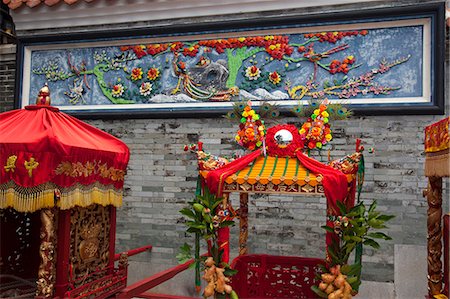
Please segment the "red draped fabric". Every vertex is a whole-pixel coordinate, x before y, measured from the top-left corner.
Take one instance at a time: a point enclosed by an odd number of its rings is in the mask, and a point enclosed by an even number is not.
[[[206,178],[206,183],[211,193],[221,196],[223,191],[224,180],[229,176],[237,172],[238,171],[243,169],[261,155],[261,150],[257,150],[247,155],[233,161],[227,164],[222,167],[215,170],[209,172]]]
[[[324,188],[324,192],[327,199],[327,203],[328,209],[331,215],[337,216],[341,214],[336,203],[338,201],[345,203],[348,195],[348,184],[346,175],[339,171],[327,165],[325,165],[315,160],[310,158],[303,153],[297,152],[296,155],[299,160],[307,169],[316,174],[321,174],[323,177],[322,184]],[[333,238],[337,238],[335,234],[328,232],[326,234],[326,242],[327,246],[331,245]],[[333,222],[327,219],[326,225],[333,228]],[[353,200],[354,202],[354,195]]]
[[[93,184],[110,187],[105,188],[97,189],[96,198],[107,192],[108,188],[112,188],[117,191],[123,188],[125,170],[129,159],[129,150],[125,143],[107,133],[66,114],[51,106],[36,106],[32,105],[20,110],[14,110],[0,114],[0,190],[4,192],[0,194],[1,206],[6,205],[5,200],[11,207],[11,202],[17,198],[17,192],[36,195],[39,189],[42,194],[44,188],[50,189],[51,186],[58,188],[68,188],[74,186],[89,186]],[[88,189],[84,188],[82,192],[87,193]],[[47,202],[50,195],[46,194]]]
[[[346,175],[339,171],[327,165],[325,165],[315,160],[300,152],[297,152],[296,155],[300,162],[310,171],[316,174],[321,174],[323,177],[322,184],[324,188],[324,192],[327,199],[327,203],[334,215],[339,215],[339,210],[336,204],[337,201],[340,201],[344,203],[346,198],[348,194],[348,190],[347,188],[348,184]]]

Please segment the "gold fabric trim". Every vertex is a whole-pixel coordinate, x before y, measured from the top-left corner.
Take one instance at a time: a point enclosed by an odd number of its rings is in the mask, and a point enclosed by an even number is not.
[[[26,188],[18,185],[11,181],[0,186],[0,209],[4,209],[10,207],[20,212],[33,212],[45,208],[51,208],[56,206],[63,210],[70,209],[76,206],[86,207],[92,204],[98,204],[103,206],[112,205],[119,208],[122,204],[123,194],[122,190],[118,190],[110,186],[105,186],[98,183],[98,182],[88,186],[77,184],[68,188],[60,188],[56,185],[52,183],[47,183],[31,188]],[[55,204],[55,190],[59,190],[61,194],[59,199]]]

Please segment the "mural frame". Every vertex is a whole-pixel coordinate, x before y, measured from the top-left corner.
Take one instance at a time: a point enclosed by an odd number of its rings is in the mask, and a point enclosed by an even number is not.
[[[47,35],[18,37],[15,100],[15,108],[21,108],[34,102],[35,94],[29,95],[27,100],[22,100],[24,93],[24,85],[29,87],[30,69],[30,59],[26,58],[35,49],[46,49],[83,43],[103,43],[108,46],[111,41],[134,41],[142,37],[171,38],[176,40],[200,34],[221,34],[259,30],[276,30],[282,28],[295,28],[356,24],[375,21],[381,23],[399,20],[429,19],[428,43],[423,42],[430,56],[428,59],[430,66],[422,68],[427,75],[423,77],[424,86],[429,85],[429,90],[425,100],[383,103],[351,104],[347,105],[358,115],[427,115],[444,114],[445,103],[444,90],[445,83],[444,76],[445,48],[445,3],[432,3],[430,4],[378,9],[363,10],[356,12],[337,12],[332,14],[318,15],[279,17],[264,17],[242,21],[234,20],[226,23],[218,22],[193,24],[188,26],[178,25],[163,27],[132,29],[103,32],[84,32],[59,35]],[[130,107],[118,106],[113,109],[103,105],[97,107],[81,108],[76,110],[63,107],[62,111],[81,118],[162,118],[185,117],[208,117],[222,115],[230,110],[231,103],[227,102],[207,102],[198,104],[187,105],[180,103],[158,107]],[[287,104],[279,105],[280,110],[287,114],[298,101],[292,100]]]

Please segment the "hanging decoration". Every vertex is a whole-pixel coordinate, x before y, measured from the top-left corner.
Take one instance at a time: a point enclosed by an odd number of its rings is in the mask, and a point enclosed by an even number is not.
[[[240,121],[239,130],[236,135],[235,138],[238,144],[250,150],[254,150],[262,146],[265,134],[265,127],[263,122],[260,117],[251,106],[251,102],[248,103],[244,110],[241,114],[242,117]]]
[[[310,117],[302,126],[302,127],[299,131],[301,138],[309,150],[316,149],[320,149],[330,141],[331,141],[332,137],[329,121],[329,114],[327,111],[327,101],[324,101],[319,107],[319,108],[314,110]]]
[[[270,156],[287,157],[294,157],[296,150],[302,150],[304,146],[299,134],[296,126],[284,124],[285,125],[277,125],[272,127],[267,130],[267,136],[266,140],[267,148],[267,152]]]

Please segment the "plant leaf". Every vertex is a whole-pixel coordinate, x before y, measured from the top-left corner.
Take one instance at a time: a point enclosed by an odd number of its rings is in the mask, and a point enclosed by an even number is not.
[[[190,218],[195,219],[196,219],[196,217],[194,213],[188,208],[184,208],[179,211],[179,212],[184,215]]]
[[[317,287],[319,286],[314,285],[312,287],[311,285],[311,290],[320,297],[323,298],[328,298],[328,295],[324,292]]]
[[[345,205],[340,201],[336,201],[337,206],[339,209],[342,215],[345,215],[347,213],[347,209]]]
[[[369,219],[368,222],[367,222],[370,227],[379,229],[384,228],[386,228],[385,224],[384,226],[384,221],[376,219]]]
[[[384,233],[380,232],[372,232],[374,233],[369,233],[368,236],[374,238],[378,238],[386,240],[392,240],[392,238]]]
[[[353,276],[348,278],[347,277],[347,282],[351,285],[358,281],[358,277],[357,276]]]
[[[187,223],[188,226],[192,228],[199,229],[205,229],[206,227],[206,225],[204,224],[197,223],[193,222],[195,223]]]
[[[370,206],[368,211],[369,213],[374,211],[377,205],[377,203],[375,199]]]
[[[349,276],[357,275],[360,271],[362,267],[362,265],[360,264],[351,264],[353,265],[346,264],[341,267],[341,272],[346,275]]]
[[[334,229],[328,226],[321,226],[322,228],[329,232],[334,233]]]
[[[234,221],[230,221],[226,220],[224,221],[222,221],[219,225],[219,227],[223,227],[232,226],[235,224]]]
[[[226,268],[223,273],[224,273],[225,276],[230,277],[238,273],[238,270],[232,269],[230,268]]]
[[[390,220],[396,217],[393,215],[381,215],[377,217],[377,220],[380,220],[385,222]]]
[[[213,211],[222,201],[223,200],[218,200],[213,204],[212,209]]]
[[[371,239],[367,239],[362,243],[365,245],[371,246],[372,247],[376,249],[379,249],[380,247],[379,243],[378,243],[375,241]]]

